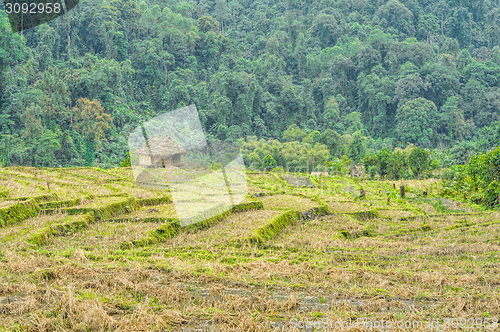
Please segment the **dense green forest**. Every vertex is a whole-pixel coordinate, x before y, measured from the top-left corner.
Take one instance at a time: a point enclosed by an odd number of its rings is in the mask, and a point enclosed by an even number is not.
[[[127,157],[127,134],[140,123],[160,114],[187,105],[196,104],[206,135],[229,141],[251,137],[279,144],[295,141],[314,150],[330,163],[344,156],[360,161],[366,153],[375,155],[412,144],[429,150],[441,165],[465,164],[472,155],[487,152],[499,144],[500,128],[500,3],[496,0],[205,0],[111,1],[83,0],[67,15],[21,34],[13,33],[4,14],[0,20],[0,161],[5,165],[58,166],[94,165],[104,167],[116,166]],[[287,137],[286,131],[304,131],[300,139]]]

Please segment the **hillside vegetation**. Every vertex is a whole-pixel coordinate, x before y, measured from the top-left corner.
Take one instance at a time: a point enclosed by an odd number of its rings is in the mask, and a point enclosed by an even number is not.
[[[116,166],[126,157],[128,133],[139,124],[159,114],[190,104],[196,104],[206,135],[229,141],[250,136],[267,139],[282,139],[285,131],[294,123],[307,133],[331,130],[348,142],[358,135],[373,149],[405,147],[409,142],[421,148],[443,148],[452,164],[463,164],[472,155],[489,150],[498,144],[498,122],[500,111],[500,10],[498,1],[410,0],[357,1],[343,0],[298,0],[292,1],[214,0],[103,1],[81,1],[68,15],[19,35],[11,32],[5,15],[0,19],[1,71],[0,88],[0,160],[7,165],[48,166]],[[331,162],[338,151],[331,151]]]

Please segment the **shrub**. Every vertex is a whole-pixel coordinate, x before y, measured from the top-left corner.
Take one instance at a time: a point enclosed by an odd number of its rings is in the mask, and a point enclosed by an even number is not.
[[[454,175],[451,180],[443,180],[443,189],[442,194],[453,198],[462,199],[467,199],[475,203],[484,205],[491,208],[500,204],[500,147],[495,150],[485,154],[471,157],[471,159],[465,166],[455,166],[451,168]]]
[[[370,165],[369,170],[370,179],[373,180],[377,174],[377,167],[375,166],[371,166]]]

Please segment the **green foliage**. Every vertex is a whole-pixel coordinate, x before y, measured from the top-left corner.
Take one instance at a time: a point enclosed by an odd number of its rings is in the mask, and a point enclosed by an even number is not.
[[[325,163],[326,167],[330,170],[329,171],[335,174],[346,176],[349,174],[350,170],[350,166],[352,162],[351,158],[350,160],[346,155],[343,155],[342,158],[334,160],[333,162],[327,161]]]
[[[372,165],[372,166],[369,167],[368,172],[371,180],[373,180],[377,174],[377,166]]]
[[[124,161],[120,163],[120,167],[131,167],[130,152],[127,152],[127,157]]]
[[[458,200],[467,199],[477,204],[481,204],[491,208],[498,206],[500,203],[500,147],[486,154],[474,156],[471,159],[466,165],[453,167],[454,175],[452,179],[448,180],[443,180],[443,194]]]
[[[387,162],[387,173],[389,178],[397,180],[404,177],[406,173],[407,169],[407,154],[399,149],[394,149],[396,150],[392,153]]]
[[[350,159],[355,163],[359,163],[363,158],[365,154],[365,144],[361,135],[357,131],[353,136],[347,147],[346,156]]]
[[[327,102],[323,116],[324,129],[328,129],[332,130],[336,127],[336,123],[340,120],[340,110],[337,102],[335,98],[335,97],[332,96]]]
[[[359,131],[363,129],[363,124],[361,120],[361,118],[362,114],[358,112],[353,112],[349,114],[344,118],[344,119],[347,129],[347,133],[352,134]]]
[[[220,171],[224,169],[224,166],[220,163],[212,163],[211,168],[214,171]]]
[[[419,179],[422,174],[428,173],[431,169],[431,153],[427,150],[421,149],[410,145],[404,150],[397,148],[392,151],[386,148],[382,149],[376,154],[368,154],[364,157],[363,162],[365,166],[369,171],[370,176],[378,171],[378,173],[381,177],[395,180],[410,177],[410,171],[414,178]],[[434,159],[432,162],[433,167],[441,168],[439,160]]]
[[[109,167],[119,165],[125,157],[128,133],[139,124],[167,111],[190,104],[197,105],[202,126],[206,133],[231,142],[251,136],[267,141],[280,140],[284,143],[303,143],[288,146],[286,150],[305,148],[308,152],[281,156],[262,147],[249,157],[251,164],[260,165],[268,153],[278,165],[314,168],[325,161],[323,147],[320,156],[309,156],[317,143],[327,146],[330,162],[346,154],[357,163],[363,156],[361,146],[346,136],[361,132],[368,152],[376,154],[382,149],[411,143],[421,148],[442,148],[451,151],[441,162],[445,166],[466,163],[472,154],[488,152],[498,144],[496,121],[500,120],[500,61],[498,12],[500,4],[490,0],[484,6],[479,2],[363,1],[347,6],[344,1],[276,1],[259,3],[232,1],[199,2],[171,1],[155,2],[115,0],[108,3],[82,2],[62,20],[56,20],[24,32],[23,36],[13,34],[5,15],[0,21],[0,157],[6,164],[48,167],[94,165]],[[378,172],[387,174],[387,166]]]
[[[431,143],[434,139],[434,130],[437,113],[437,109],[433,102],[422,98],[418,98],[409,101],[397,109],[396,118],[397,123],[396,130],[399,140],[415,144],[418,144],[424,147],[430,147]]]
[[[438,170],[442,168],[442,165],[440,161],[436,159],[434,159],[431,161],[430,168],[432,170]]]
[[[323,165],[330,157],[330,153],[327,147],[320,143],[312,143],[293,141],[282,143],[276,140],[271,140],[267,141],[263,139],[258,141],[254,138],[250,137],[246,142],[241,142],[241,148],[245,164],[252,169],[261,169],[265,167],[275,167],[279,166],[292,172],[311,172],[319,165]]]
[[[430,170],[430,166],[429,153],[426,151],[417,147],[413,149],[408,157],[408,164],[412,172],[418,180],[422,174]]]
[[[263,169],[270,170],[274,169],[277,165],[276,160],[269,154],[264,157],[262,167]]]
[[[448,136],[450,140],[460,140],[464,137],[465,133],[465,125],[464,112],[459,106],[460,101],[458,97],[452,95],[446,102],[441,109],[442,113],[440,115],[441,127],[444,132]]]
[[[210,31],[213,32],[219,32],[219,23],[210,16],[203,16],[198,19],[198,30],[205,33]]]
[[[342,144],[343,139],[342,136],[335,131],[331,129],[327,129],[322,133],[321,133],[318,140],[320,143],[325,145],[329,150],[332,157],[340,157],[342,153],[342,148],[343,148]]]
[[[288,129],[283,132],[283,139],[285,142],[296,141],[301,141],[308,135],[295,124],[294,124],[287,128]]]

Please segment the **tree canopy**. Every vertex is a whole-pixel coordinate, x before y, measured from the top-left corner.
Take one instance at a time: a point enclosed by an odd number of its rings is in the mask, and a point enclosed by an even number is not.
[[[328,147],[330,158],[337,158],[353,148],[342,151],[346,135],[363,137],[367,150],[405,146],[410,143],[420,147],[454,153],[450,163],[466,163],[471,154],[487,152],[498,144],[495,122],[500,120],[500,4],[495,1],[353,1],[337,0],[257,1],[169,0],[149,1],[114,0],[105,3],[93,1],[81,2],[67,15],[20,34],[12,34],[6,15],[0,16],[0,141],[0,159],[6,163],[39,166],[75,166],[86,162],[105,167],[116,166],[126,158],[128,133],[139,124],[163,113],[191,104],[197,105],[204,133],[232,142],[248,137],[292,143],[300,141],[315,130],[327,136],[314,142]],[[107,125],[92,149],[85,130],[78,128],[77,101],[85,99],[100,102]],[[51,157],[39,157],[40,143]]]

